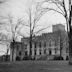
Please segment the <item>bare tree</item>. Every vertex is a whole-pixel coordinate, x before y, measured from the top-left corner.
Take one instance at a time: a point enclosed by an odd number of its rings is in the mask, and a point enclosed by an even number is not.
[[[0,0],[0,5],[8,1],[6,0]],[[2,42],[6,42],[4,40],[0,40],[1,41],[0,44],[3,44],[1,45],[6,44]],[[8,50],[10,49],[7,49],[7,51],[6,55],[8,55]],[[0,23],[0,25],[2,25],[2,23]],[[7,45],[8,47],[8,44]],[[1,27],[1,26],[0,26],[0,27]]]
[[[10,49],[9,44],[10,44],[8,40],[7,39],[7,35],[1,32],[0,35],[0,44],[4,46],[4,45],[8,47],[7,48],[5,52],[4,52],[6,56],[6,60],[8,60],[8,59],[9,47]]]
[[[8,0],[0,0],[0,4],[2,4],[6,2]]]
[[[65,17],[67,27],[67,31],[69,40],[69,63],[72,63],[72,25],[71,27],[72,21],[72,7],[71,3],[72,5],[72,0],[44,0],[44,1],[40,3],[41,10],[42,9],[50,11],[48,10],[53,11],[54,11],[62,15],[63,15],[64,19]],[[45,2],[50,4],[54,4],[57,8],[48,7],[48,6],[45,8],[41,7],[42,4],[45,3]],[[67,1],[67,2],[66,3],[66,1]]]
[[[9,16],[8,20],[9,19],[10,26],[12,26],[10,28],[12,29],[10,29],[12,34],[12,38],[10,43],[11,45],[12,51],[13,49],[12,53],[12,57],[11,61],[15,61],[14,54],[15,46],[18,35],[17,34],[21,35],[20,32],[19,32],[22,26],[20,28],[20,25],[22,25],[21,21],[21,17],[19,20],[18,18],[16,24],[13,23],[13,18]]]
[[[14,18],[10,15],[6,16],[8,17],[2,17],[4,16],[0,17],[3,19],[1,20],[6,20],[6,22],[2,21],[0,24],[0,31],[2,29],[3,30],[4,29],[7,33],[6,37],[9,38],[9,34],[11,38],[5,41],[10,43],[7,44],[8,49],[7,47],[7,53],[6,54],[8,55],[9,48],[12,52],[9,53],[12,53],[11,58],[12,56],[11,61],[15,61],[14,60],[13,56],[14,58],[14,52],[15,48],[14,50],[15,46],[15,43],[17,39],[18,35],[16,34],[20,33],[17,31],[21,31],[20,30],[19,26],[21,25],[21,18],[16,20],[18,21],[16,22],[15,24],[13,20]],[[5,26],[6,26],[6,27],[5,28]]]
[[[29,40],[30,50],[29,54],[30,52],[29,56],[30,55],[29,57],[31,58],[32,50],[32,43],[35,36],[37,34],[41,32],[49,27],[51,26],[49,26],[40,28],[37,30],[38,25],[39,26],[37,23],[40,19],[48,10],[41,10],[39,9],[39,5],[38,4],[40,3],[37,3],[35,7],[36,8],[32,8],[32,6],[29,8],[28,9],[27,16],[28,14],[28,19],[27,23],[28,21],[27,25],[25,22],[24,25],[25,26],[29,28],[29,34],[28,32],[29,36]],[[34,12],[32,11],[35,10]]]

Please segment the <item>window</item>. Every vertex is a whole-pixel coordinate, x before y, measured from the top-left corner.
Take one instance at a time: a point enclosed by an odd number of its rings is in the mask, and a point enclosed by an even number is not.
[[[27,51],[25,51],[25,56],[27,56]]]
[[[44,42],[44,47],[46,47],[46,42]]]
[[[34,51],[35,53],[36,56],[36,50]]]
[[[66,47],[66,53],[70,52],[69,51],[68,47],[67,49]]]
[[[56,40],[55,42],[55,47],[56,45]]]
[[[35,41],[34,47],[36,48],[37,47],[37,43]]]
[[[49,46],[51,46],[51,41],[49,41]]]
[[[41,56],[41,52],[40,50],[40,54]]]
[[[17,45],[17,52],[19,49],[19,45]]]
[[[44,54],[46,54],[46,48],[44,51]]]
[[[20,57],[21,55],[21,50],[19,53]]]
[[[39,53],[40,53],[41,56],[41,49]]]
[[[32,50],[30,50],[30,55],[32,55]]]
[[[24,47],[26,51],[27,48],[27,45],[25,43]]]
[[[55,48],[55,55],[57,52],[57,48]]]
[[[39,46],[41,49],[41,42],[39,42]]]
[[[50,49],[49,51],[49,55],[53,54],[52,53]]]

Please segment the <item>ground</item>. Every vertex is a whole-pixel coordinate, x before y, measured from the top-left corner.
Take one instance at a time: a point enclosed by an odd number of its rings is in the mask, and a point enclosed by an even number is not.
[[[0,72],[72,72],[72,66],[68,64],[68,61],[22,61],[20,62],[0,62]]]

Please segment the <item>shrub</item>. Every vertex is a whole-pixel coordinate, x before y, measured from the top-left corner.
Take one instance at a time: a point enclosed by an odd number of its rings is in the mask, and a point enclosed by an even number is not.
[[[37,59],[38,60],[47,60],[47,56],[42,56]]]
[[[24,60],[30,60],[30,57],[27,55],[25,55],[23,59]]]
[[[64,60],[62,56],[54,56],[53,60]]]
[[[16,58],[17,61],[20,61],[20,57],[18,55]]]
[[[28,57],[25,56],[23,59],[24,60],[28,60]]]

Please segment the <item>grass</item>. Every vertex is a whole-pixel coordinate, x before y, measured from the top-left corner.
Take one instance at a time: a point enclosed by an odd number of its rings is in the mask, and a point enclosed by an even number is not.
[[[63,62],[65,61],[23,61],[21,62],[6,62],[0,63],[0,72],[72,72],[72,66],[68,65],[68,62],[67,61]]]

